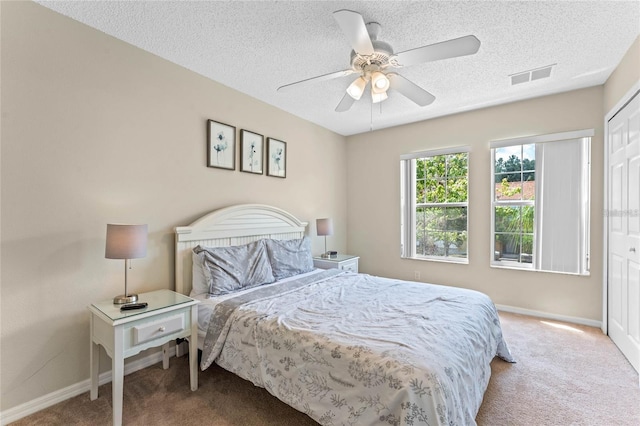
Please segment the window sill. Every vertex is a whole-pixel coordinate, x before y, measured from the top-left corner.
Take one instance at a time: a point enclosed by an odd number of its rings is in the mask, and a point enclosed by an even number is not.
[[[494,268],[506,269],[515,270],[532,271],[536,271],[531,264],[519,264],[516,262],[497,262],[493,261],[490,266]]]
[[[400,258],[404,259],[424,261],[428,261],[441,263],[464,264],[469,264],[468,258],[441,257],[415,256],[410,257],[406,256],[403,256]]]
[[[532,265],[528,266],[518,266],[501,263],[493,262],[490,264],[491,268],[501,269],[522,271],[531,272],[536,272],[547,273],[568,275],[581,276],[591,276],[590,271],[579,273],[558,271],[535,269]]]

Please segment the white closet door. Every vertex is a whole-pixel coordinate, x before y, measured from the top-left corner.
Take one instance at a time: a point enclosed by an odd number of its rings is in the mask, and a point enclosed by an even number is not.
[[[636,370],[640,372],[640,190],[640,95],[636,94],[630,102],[609,121],[608,132],[609,163],[607,172],[609,177],[608,228],[608,329],[610,337],[625,355]]]

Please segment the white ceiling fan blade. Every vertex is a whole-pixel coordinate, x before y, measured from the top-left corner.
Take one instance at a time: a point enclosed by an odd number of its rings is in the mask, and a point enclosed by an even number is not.
[[[481,43],[475,36],[471,35],[425,46],[398,53],[390,60],[393,66],[400,67],[407,66],[444,59],[474,54],[478,51]]]
[[[344,97],[342,99],[335,109],[336,112],[344,112],[350,109],[353,104],[355,103],[355,99],[350,96],[349,94],[345,93]]]
[[[345,35],[347,37],[355,52],[361,55],[370,55],[374,53],[374,49],[364,21],[362,17],[359,13],[349,10],[339,10],[334,12],[334,17]]]
[[[425,106],[430,104],[435,100],[435,96],[398,74],[390,73],[386,75],[390,81],[390,88],[399,92],[420,106]]]
[[[315,83],[332,79],[337,78],[343,77],[355,73],[351,68],[346,70],[340,71],[327,74],[310,78],[278,87],[277,91],[286,91],[295,86],[304,85],[308,83]]]

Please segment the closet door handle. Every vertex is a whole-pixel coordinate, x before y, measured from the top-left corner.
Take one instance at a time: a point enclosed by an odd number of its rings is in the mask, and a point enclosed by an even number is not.
[[[635,247],[631,247],[629,250],[629,252],[631,252],[635,253],[636,251]]]

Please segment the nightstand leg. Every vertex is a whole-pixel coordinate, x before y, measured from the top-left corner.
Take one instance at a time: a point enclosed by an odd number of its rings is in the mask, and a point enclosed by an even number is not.
[[[91,384],[90,391],[90,398],[92,401],[98,398],[99,374],[99,357],[100,353],[99,349],[99,345],[91,342],[91,347],[90,380]]]
[[[197,317],[197,305],[193,305],[191,309],[191,335],[189,341],[189,352],[190,372],[190,376],[191,390],[196,391],[198,387],[198,373],[197,369],[198,359],[198,349],[197,342],[198,336]]]
[[[122,426],[123,394],[124,370],[123,343],[123,330],[121,326],[117,326],[115,329],[114,340],[114,348],[112,360],[112,395],[113,417],[113,426]]]
[[[91,314],[90,321],[91,328],[90,345],[90,400],[94,400],[98,398],[99,375],[99,357],[100,353],[99,349],[99,345],[93,342],[93,334],[94,318]]]

